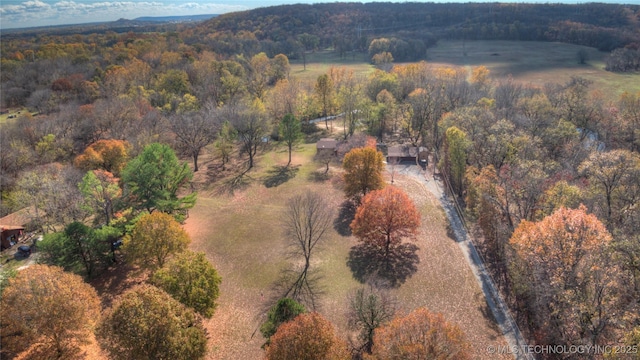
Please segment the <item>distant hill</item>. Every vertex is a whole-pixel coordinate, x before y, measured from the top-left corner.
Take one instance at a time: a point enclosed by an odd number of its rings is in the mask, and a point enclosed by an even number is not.
[[[202,14],[200,15],[174,16],[149,17],[140,17],[133,19],[134,21],[153,22],[191,22],[208,20],[218,16],[218,14]]]
[[[543,4],[509,3],[384,3],[380,2],[364,3],[337,3],[329,3],[285,5],[261,8],[221,15],[198,25],[193,35],[193,43],[200,42],[207,34],[218,33],[217,38],[208,40],[217,51],[233,53],[261,50],[269,53],[293,53],[293,45],[301,34],[310,34],[318,38],[320,47],[334,47],[342,53],[340,49],[365,51],[372,40],[381,37],[396,38],[406,43],[408,48],[420,45],[431,46],[440,39],[548,41],[558,41],[594,47],[604,51],[627,46],[639,47],[640,41],[640,6],[602,3],[568,4],[552,3]],[[401,53],[392,51],[394,58]]]
[[[34,34],[45,33],[49,35],[65,35],[80,34],[101,33],[112,31],[117,33],[132,32],[177,31],[177,25],[188,26],[217,17],[217,14],[203,14],[201,15],[175,16],[153,17],[141,17],[131,20],[122,18],[115,21],[59,25],[25,28],[6,29],[2,30],[2,38],[11,38],[25,36],[30,36]]]

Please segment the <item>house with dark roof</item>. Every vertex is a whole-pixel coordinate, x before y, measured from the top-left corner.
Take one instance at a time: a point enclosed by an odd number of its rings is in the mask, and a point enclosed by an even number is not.
[[[336,156],[337,154],[337,144],[338,144],[337,140],[330,138],[322,138],[317,142],[316,146],[318,155],[331,155]]]
[[[425,147],[418,147],[407,145],[396,145],[388,147],[387,155],[387,163],[397,163],[410,162],[426,166],[428,161],[428,153]]]

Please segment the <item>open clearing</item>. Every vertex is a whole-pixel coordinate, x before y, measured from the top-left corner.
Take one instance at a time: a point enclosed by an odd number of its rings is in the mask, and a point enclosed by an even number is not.
[[[605,65],[604,60],[608,54],[593,48],[563,43],[516,41],[441,41],[436,47],[428,49],[428,63],[436,65],[452,65],[472,67],[482,65],[486,66],[491,72],[492,77],[497,79],[511,75],[515,80],[536,85],[543,85],[547,83],[563,83],[567,81],[573,76],[579,76],[594,81],[594,87],[599,89],[615,98],[624,91],[635,92],[640,91],[640,74],[625,74],[608,72],[604,70]],[[578,64],[577,54],[580,49],[587,51],[588,57],[586,64]]]
[[[498,79],[511,76],[518,81],[539,86],[549,83],[565,83],[573,76],[579,76],[593,81],[593,88],[601,90],[608,99],[615,100],[624,91],[635,93],[640,91],[640,73],[613,73],[604,70],[605,66],[604,59],[609,54],[593,48],[563,43],[516,41],[439,41],[437,46],[427,50],[427,63],[437,66],[464,66],[470,71],[472,67],[484,65],[491,71],[491,78]],[[302,61],[291,61],[291,75],[302,80],[315,81],[319,75],[326,73],[331,66],[342,67],[353,70],[357,76],[368,76],[375,68],[363,59],[364,54],[349,55],[342,59],[331,50],[307,54],[307,71],[303,70]],[[588,55],[587,64],[578,65],[577,54],[580,49],[586,50]]]
[[[285,176],[281,166],[286,164],[287,151],[280,147],[259,157],[256,169],[248,173],[251,178],[244,182],[237,182],[235,191],[221,184],[229,184],[228,177],[209,186],[203,183],[196,206],[191,210],[185,226],[192,238],[191,250],[205,252],[223,278],[219,308],[213,318],[205,322],[210,336],[210,359],[259,359],[264,355],[260,347],[264,340],[257,329],[264,318],[264,311],[270,304],[273,283],[277,280],[280,272],[288,263],[285,243],[280,226],[284,205],[290,197],[307,189],[320,192],[337,211],[344,200],[338,168],[331,168],[332,177],[325,181],[315,181],[313,174],[323,166],[312,162],[315,144],[303,144],[294,152],[293,165],[296,170]],[[475,358],[496,358],[484,350],[490,345],[507,345],[493,319],[480,289],[459,248],[448,232],[446,217],[438,202],[418,180],[396,174],[394,183],[409,192],[422,213],[422,225],[418,241],[407,245],[394,274],[398,285],[392,292],[398,298],[403,314],[423,305],[435,312],[443,313],[448,320],[461,326],[473,347]],[[333,323],[344,338],[351,334],[346,325],[347,295],[362,284],[353,277],[359,277],[368,265],[366,253],[354,238],[345,234],[344,229],[336,225],[329,232],[324,246],[312,256],[313,266],[323,275],[320,284],[324,290],[318,310]],[[204,181],[218,161],[205,156],[202,168],[196,176],[196,181]]]

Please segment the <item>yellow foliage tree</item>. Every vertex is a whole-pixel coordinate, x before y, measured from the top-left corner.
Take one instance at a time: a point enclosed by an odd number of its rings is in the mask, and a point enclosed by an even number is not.
[[[157,211],[150,214],[144,215],[139,219],[130,235],[125,237],[123,249],[126,255],[130,258],[133,263],[137,263],[147,268],[158,268],[163,266],[169,256],[186,250],[188,245],[191,241],[188,235],[177,221],[170,215]]]
[[[358,200],[372,190],[380,189],[384,187],[384,181],[382,177],[383,163],[383,154],[372,147],[354,148],[346,154],[343,161],[345,188],[346,195],[350,198],[354,198]]]

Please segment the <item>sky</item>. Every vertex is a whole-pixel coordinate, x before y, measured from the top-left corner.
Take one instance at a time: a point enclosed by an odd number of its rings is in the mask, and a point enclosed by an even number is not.
[[[55,25],[110,21],[114,21],[122,18],[129,19],[145,16],[169,16],[211,14],[221,14],[230,12],[246,10],[258,7],[271,6],[284,4],[330,2],[330,0],[222,0],[216,2],[212,0],[149,0],[145,1],[133,0],[116,1],[94,0],[0,0],[0,29],[20,28]],[[503,2],[568,3],[585,3],[585,0],[507,0]],[[596,2],[640,4],[640,0],[597,0]],[[484,0],[428,0],[432,2],[480,2]],[[369,2],[372,0],[365,0],[361,2]]]

